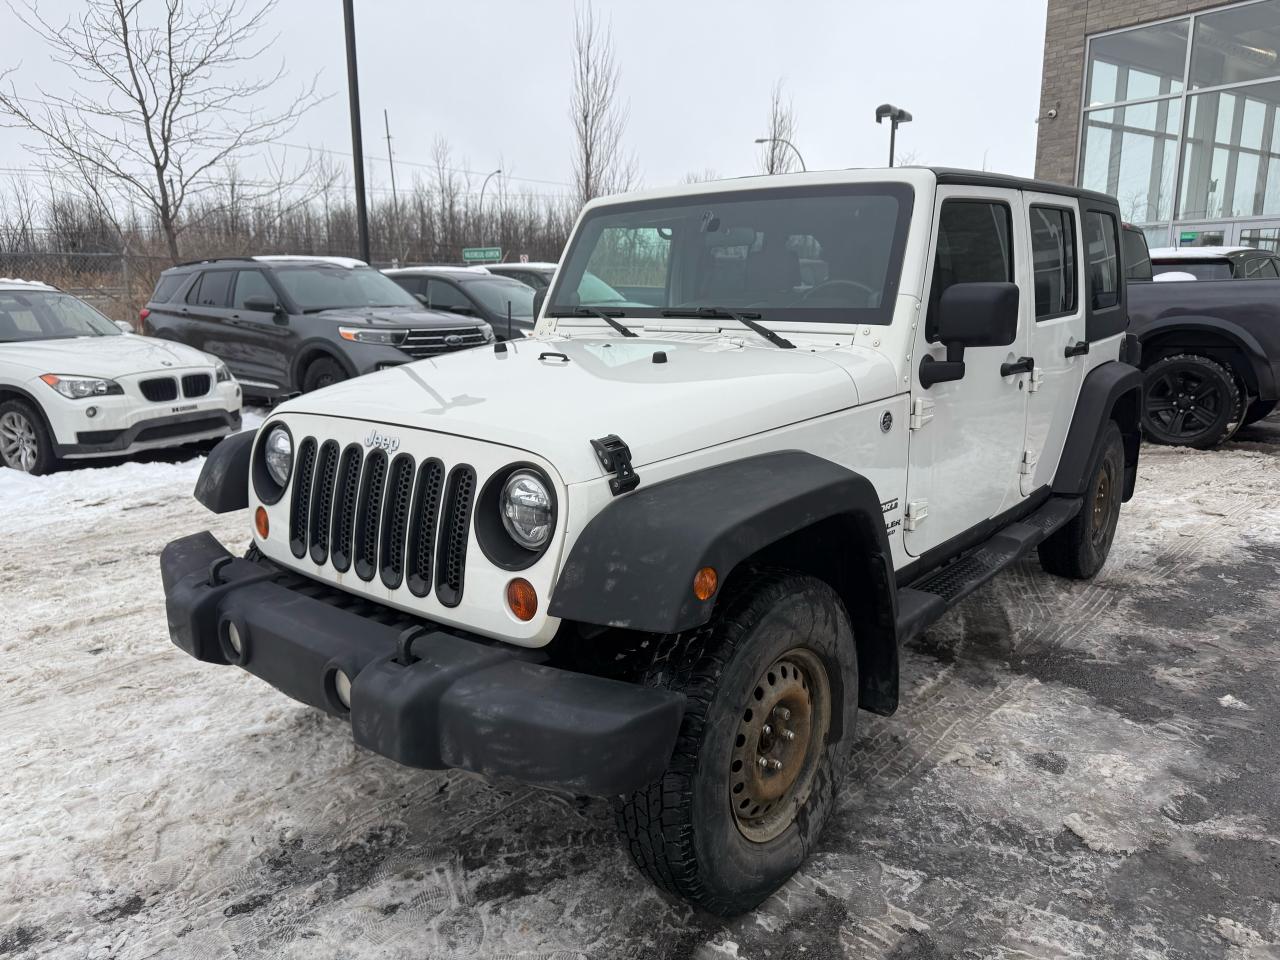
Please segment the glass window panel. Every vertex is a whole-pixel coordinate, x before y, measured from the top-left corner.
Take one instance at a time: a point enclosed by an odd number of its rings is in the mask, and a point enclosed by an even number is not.
[[[1232,140],[1232,127],[1236,102],[1236,97],[1228,93],[1219,94],[1215,140],[1221,144],[1230,144]]]
[[[1092,111],[1087,114],[1081,169],[1081,185],[1117,197],[1122,214],[1127,221],[1142,224],[1168,220],[1172,212],[1178,131],[1181,102],[1175,99],[1140,105]]]
[[[1084,215],[1084,233],[1087,261],[1088,285],[1093,310],[1105,309],[1116,305],[1119,300],[1119,286],[1120,282],[1118,250],[1117,225],[1113,216],[1091,210]]]
[[[1185,19],[1093,38],[1090,43],[1089,85],[1090,105],[1180,92],[1183,88],[1188,27],[1189,21]]]
[[[1255,209],[1256,202],[1260,202],[1261,194],[1258,188],[1259,154],[1243,152],[1238,155],[1235,175],[1232,208],[1227,214],[1233,216],[1250,216],[1262,211]]]
[[[1182,197],[1178,216],[1187,220],[1237,216],[1280,214],[1280,138],[1276,135],[1280,125],[1280,80],[1230,92],[1205,93],[1191,97],[1185,134]],[[1264,152],[1260,147],[1266,142],[1270,148]]]
[[[1240,146],[1259,151],[1262,147],[1263,129],[1267,112],[1267,107],[1265,103],[1255,98],[1249,97],[1246,90],[1240,137]]]
[[[1249,4],[1198,17],[1192,50],[1191,83],[1193,88],[1198,88],[1280,76],[1280,0],[1267,0],[1260,3]]]

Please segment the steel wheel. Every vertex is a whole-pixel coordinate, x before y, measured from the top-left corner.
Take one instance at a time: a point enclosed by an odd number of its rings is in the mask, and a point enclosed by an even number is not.
[[[1113,474],[1113,463],[1104,459],[1100,466],[1097,486],[1093,500],[1092,513],[1090,525],[1090,537],[1094,547],[1099,547],[1108,539],[1112,532],[1112,499],[1116,494],[1116,478]]]
[[[759,678],[741,718],[730,763],[729,798],[735,821],[744,838],[762,844],[777,837],[788,827],[809,793],[830,725],[831,695],[829,678],[823,661],[812,651],[796,647],[779,657]]]
[[[39,459],[40,451],[39,440],[35,426],[26,416],[15,410],[10,410],[0,417],[0,457],[7,467],[29,473],[34,470]]]

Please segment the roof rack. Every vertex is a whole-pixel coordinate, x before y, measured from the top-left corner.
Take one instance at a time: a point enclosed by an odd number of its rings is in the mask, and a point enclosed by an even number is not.
[[[215,257],[198,259],[179,263],[174,265],[182,267],[210,263],[229,261],[244,261],[251,260],[254,258],[242,256],[232,256],[228,257]]]

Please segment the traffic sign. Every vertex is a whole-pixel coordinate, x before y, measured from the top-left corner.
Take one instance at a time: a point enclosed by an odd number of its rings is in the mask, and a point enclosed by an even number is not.
[[[497,247],[474,247],[462,249],[462,257],[463,261],[468,263],[487,262],[495,262],[501,259],[501,248]]]

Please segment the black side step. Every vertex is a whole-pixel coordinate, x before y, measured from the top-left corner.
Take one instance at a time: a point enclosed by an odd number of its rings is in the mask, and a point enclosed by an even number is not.
[[[1007,525],[978,547],[899,590],[897,628],[899,644],[906,643],[942,616],[946,611],[1003,570],[1019,560],[1078,513],[1082,505],[1081,498],[1052,497],[1045,504],[1023,519]]]

